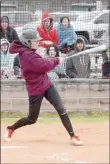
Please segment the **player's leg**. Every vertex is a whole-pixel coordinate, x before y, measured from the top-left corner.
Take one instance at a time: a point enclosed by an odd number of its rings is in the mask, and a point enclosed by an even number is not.
[[[45,98],[54,106],[58,113],[60,117],[63,124],[67,130],[69,134],[71,137],[74,136],[74,132],[69,118],[67,114],[61,99],[57,91],[53,85],[52,85],[47,91],[45,94]]]
[[[75,134],[73,130],[72,125],[69,118],[64,106],[58,92],[54,86],[53,84],[46,92],[45,94],[45,98],[54,106],[58,113],[63,124],[70,136],[72,140],[74,145],[83,145],[83,144]]]
[[[29,99],[29,113],[27,117],[22,118],[16,122],[12,125],[7,127],[6,131],[5,132],[4,139],[8,141],[9,140],[10,140],[14,131],[15,130],[21,127],[28,125],[34,124],[37,120],[39,115],[40,109],[41,104],[43,99],[44,94],[37,96],[30,96]]]

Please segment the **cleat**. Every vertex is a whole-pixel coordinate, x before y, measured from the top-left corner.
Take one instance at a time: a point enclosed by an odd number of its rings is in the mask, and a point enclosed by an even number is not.
[[[81,146],[85,144],[77,137],[79,136],[73,136],[75,137],[71,137],[71,144],[75,146]]]
[[[5,131],[4,136],[4,140],[8,142],[10,142],[12,137],[12,135],[14,131],[10,129],[7,128]]]

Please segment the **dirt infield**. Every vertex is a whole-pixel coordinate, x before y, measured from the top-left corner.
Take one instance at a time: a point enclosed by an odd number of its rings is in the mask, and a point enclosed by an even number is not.
[[[83,164],[94,163],[109,163],[109,123],[105,122],[107,123],[75,123],[74,125],[76,133],[80,136],[81,140],[85,143],[85,145],[81,147],[74,147],[74,146],[70,144],[70,140],[68,135],[64,128],[63,128],[61,123],[43,124],[45,123],[37,123],[31,126],[27,126],[18,130],[14,133],[13,140],[11,143],[8,143],[4,142],[3,137],[4,128],[7,126],[4,123],[1,127],[2,132],[1,143],[1,163],[55,163],[76,163],[84,161],[85,163]],[[15,146],[16,147],[11,147],[11,146]]]

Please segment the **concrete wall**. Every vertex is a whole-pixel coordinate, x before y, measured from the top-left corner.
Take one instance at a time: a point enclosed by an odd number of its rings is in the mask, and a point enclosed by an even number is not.
[[[54,82],[55,85],[60,94],[67,109],[67,111],[72,111],[76,110],[81,111],[98,110],[102,110],[108,111],[109,109],[110,101],[109,96],[109,80],[97,79],[75,79],[71,80],[59,81]],[[20,80],[3,80],[5,81],[1,81],[1,111],[8,111],[12,110],[17,111],[28,111],[28,101],[27,92],[25,86],[25,82]],[[44,98],[43,103],[41,109],[41,111],[54,111],[54,109]]]

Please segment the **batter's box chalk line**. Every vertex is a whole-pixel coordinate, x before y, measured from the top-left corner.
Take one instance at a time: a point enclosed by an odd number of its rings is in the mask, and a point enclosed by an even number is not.
[[[88,164],[86,162],[82,161],[74,161],[74,164]]]
[[[40,158],[50,160],[57,159],[55,160],[65,161],[71,163],[73,163],[73,160],[70,158],[66,156],[70,154],[67,153],[54,153],[50,155],[46,155],[34,154],[23,154],[26,156],[36,157],[42,159]]]
[[[62,153],[64,152],[60,153],[54,153],[50,155],[46,155],[34,154],[24,154],[24,156],[36,157],[41,159],[42,157],[42,159],[51,160],[55,159],[58,160],[67,162],[77,164],[88,164],[86,162],[80,161],[73,161],[73,159],[69,157],[69,154],[67,153]]]
[[[15,149],[26,148],[26,146],[1,146],[1,149]]]

